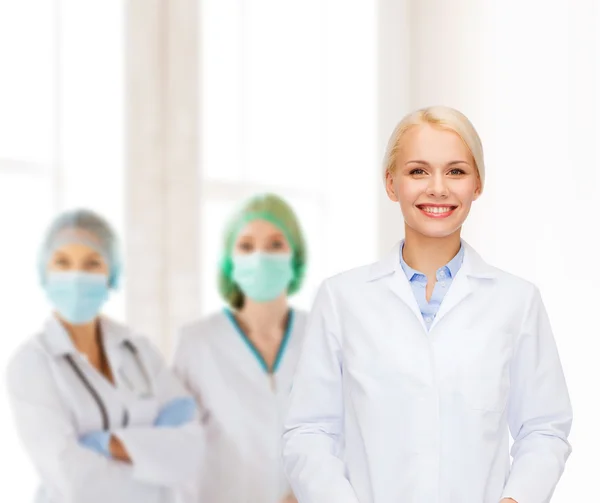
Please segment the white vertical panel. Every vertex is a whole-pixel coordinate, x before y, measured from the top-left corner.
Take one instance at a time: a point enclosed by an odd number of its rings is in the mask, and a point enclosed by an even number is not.
[[[130,324],[160,345],[167,330],[165,265],[166,209],[166,198],[164,187],[166,178],[164,170],[165,144],[163,97],[164,87],[164,62],[160,55],[165,42],[164,27],[162,23],[164,12],[161,0],[135,0],[127,4],[127,158],[126,198],[127,250],[126,258],[127,284],[127,319]]]
[[[175,335],[182,324],[200,312],[200,295],[198,282],[199,256],[198,216],[197,205],[199,196],[198,149],[198,73],[197,0],[181,0],[176,2],[168,2],[168,32],[166,54],[165,118],[166,146],[164,169],[165,173],[166,211],[167,225],[165,231],[166,276],[164,301],[167,309],[166,330],[162,347],[168,355],[174,347]]]
[[[127,31],[127,127],[128,147],[126,197],[127,205],[127,280],[127,320],[134,327],[152,338],[166,354],[170,353],[176,330],[181,324],[199,311],[197,231],[198,172],[197,79],[197,16],[195,0],[173,2],[140,0],[128,2]]]
[[[377,239],[379,256],[386,254],[397,241],[404,237],[404,223],[399,205],[390,201],[384,189],[382,161],[389,137],[399,121],[411,108],[410,96],[411,82],[410,78],[411,38],[410,0],[379,0],[377,15],[377,53],[378,57],[377,82],[377,131],[376,158],[374,169],[377,182],[375,189],[378,198]]]

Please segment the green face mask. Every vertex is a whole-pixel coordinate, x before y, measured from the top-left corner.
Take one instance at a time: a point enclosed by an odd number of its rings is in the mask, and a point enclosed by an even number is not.
[[[236,255],[232,257],[233,264],[232,279],[245,295],[256,302],[267,302],[275,299],[281,295],[288,287],[293,278],[292,254],[255,252],[247,255]]]

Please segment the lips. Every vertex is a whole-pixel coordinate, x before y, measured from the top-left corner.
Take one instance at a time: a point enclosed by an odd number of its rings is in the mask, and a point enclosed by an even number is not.
[[[457,206],[451,205],[417,205],[417,208],[425,215],[430,218],[446,218],[452,214],[456,210]]]

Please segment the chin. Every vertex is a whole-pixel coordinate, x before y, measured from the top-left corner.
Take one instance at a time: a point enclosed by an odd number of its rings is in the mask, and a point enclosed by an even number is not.
[[[417,229],[417,232],[425,237],[430,238],[435,238],[439,239],[446,238],[455,234],[460,228],[453,228],[448,230],[444,230],[440,229],[439,230],[425,229]]]
[[[427,238],[446,238],[453,235],[460,230],[462,226],[462,222],[457,224],[456,222],[451,223],[449,222],[427,222],[425,223],[420,222],[416,223],[406,223],[414,232]]]

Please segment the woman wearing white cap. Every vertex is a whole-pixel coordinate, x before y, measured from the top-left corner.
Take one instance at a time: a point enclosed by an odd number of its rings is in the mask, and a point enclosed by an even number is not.
[[[137,336],[127,327],[100,315],[111,289],[116,289],[121,272],[121,261],[116,236],[109,224],[93,212],[79,210],[59,215],[48,230],[39,256],[39,273],[44,290],[54,310],[41,331],[25,342],[10,361],[7,374],[8,392],[19,435],[41,479],[41,485],[36,497],[38,503],[175,503],[178,492],[188,488],[200,467],[203,437],[194,400],[170,371],[146,338]]]

